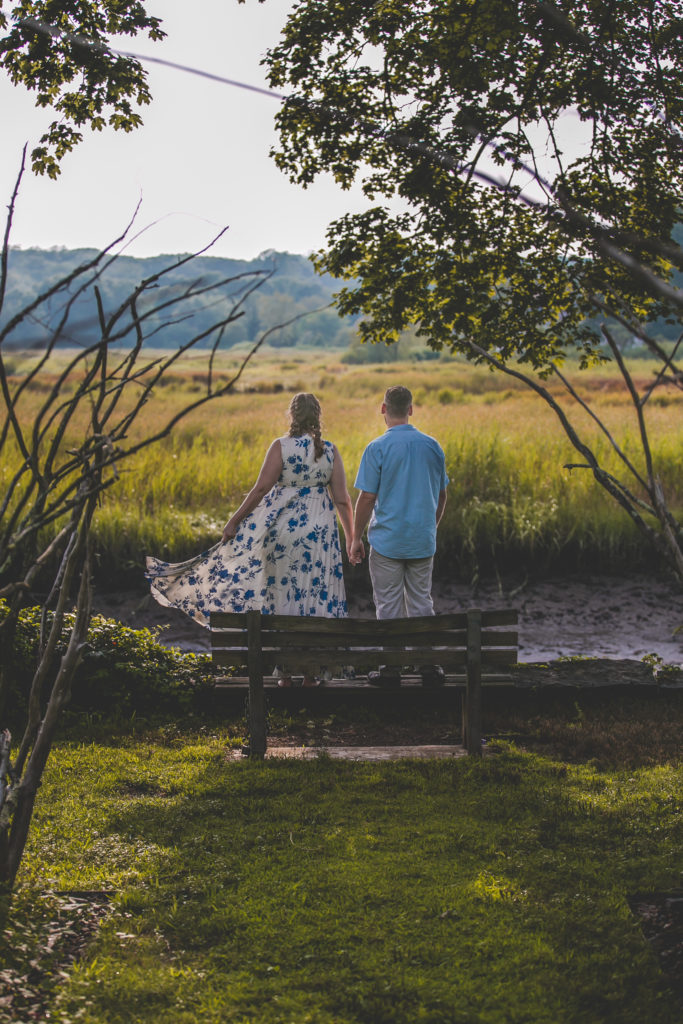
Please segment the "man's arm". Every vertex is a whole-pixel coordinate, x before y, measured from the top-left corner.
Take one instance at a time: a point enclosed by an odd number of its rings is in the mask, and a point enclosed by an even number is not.
[[[436,511],[436,523],[438,527],[445,509],[447,498],[447,493],[446,489],[442,489],[439,494]]]
[[[348,553],[351,564],[359,564],[365,553],[362,537],[371,517],[376,502],[377,494],[361,491],[358,497],[355,508],[353,538]]]

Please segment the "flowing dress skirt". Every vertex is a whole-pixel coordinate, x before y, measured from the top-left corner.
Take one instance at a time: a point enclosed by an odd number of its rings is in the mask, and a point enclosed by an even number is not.
[[[325,451],[319,460],[315,460],[312,438],[305,436],[299,438],[281,437],[283,469],[279,480],[254,511],[241,522],[236,538],[224,544],[220,542],[208,550],[182,563],[168,563],[149,556],[146,561],[152,594],[160,604],[178,608],[202,625],[209,626],[210,612],[260,610],[265,613],[305,616],[343,617],[347,615],[340,543],[335,510],[327,488],[332,472],[334,449],[330,442],[324,442]]]

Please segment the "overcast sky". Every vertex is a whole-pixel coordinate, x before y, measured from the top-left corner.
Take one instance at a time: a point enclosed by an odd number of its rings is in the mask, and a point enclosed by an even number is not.
[[[187,252],[203,245],[217,228],[229,225],[228,233],[213,250],[215,255],[251,258],[269,248],[305,254],[323,245],[326,224],[345,211],[366,206],[360,192],[344,193],[329,178],[305,190],[290,184],[267,154],[276,140],[272,122],[279,106],[276,100],[150,64],[148,68],[153,104],[141,110],[145,126],[128,135],[110,130],[95,134],[86,129],[84,140],[63,162],[61,177],[55,182],[27,171],[22,187],[12,240],[23,247],[101,247],[117,236],[142,197],[139,225],[161,221],[132,243],[127,251],[134,255]],[[248,0],[243,6],[229,0],[150,0],[145,5],[152,14],[162,17],[169,38],[156,45],[140,38],[122,37],[112,43],[120,48],[161,57],[257,85],[267,85],[259,62],[267,47],[276,41],[292,0]],[[34,94],[13,87],[4,75],[0,76],[0,122],[3,140],[0,173],[0,191],[4,207],[15,180],[24,141],[32,148],[52,118],[51,112],[34,108]]]
[[[62,173],[56,182],[26,172],[15,218],[12,243],[25,247],[104,247],[121,232],[141,198],[138,226],[153,225],[130,243],[126,251],[138,256],[192,251],[203,247],[216,230],[228,224],[229,230],[213,249],[215,255],[252,258],[268,249],[306,254],[324,245],[327,223],[346,212],[363,209],[368,205],[359,188],[345,193],[327,176],[305,190],[290,184],[268,155],[276,140],[273,124],[279,101],[155,64],[147,64],[153,103],[141,109],[145,126],[129,134],[108,129],[100,133],[84,129],[84,141],[62,161]],[[246,1],[223,0],[145,0],[148,11],[162,18],[168,35],[161,44],[124,36],[112,41],[117,48],[155,56],[255,85],[267,86],[260,62],[267,48],[276,42],[293,0]],[[24,142],[34,147],[52,118],[52,112],[34,107],[34,94],[13,86],[0,74],[0,125],[3,143],[0,165],[0,195],[3,206],[11,194]],[[565,142],[572,151],[581,132],[577,118],[565,119]],[[536,156],[543,164],[543,140]]]

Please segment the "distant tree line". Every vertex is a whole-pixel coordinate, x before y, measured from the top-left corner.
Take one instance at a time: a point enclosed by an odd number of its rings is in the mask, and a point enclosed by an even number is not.
[[[174,323],[160,313],[149,322],[158,329],[150,331],[148,345],[164,349],[178,348],[191,334],[198,335],[237,308],[244,313],[225,329],[222,348],[251,343],[274,323],[289,321],[310,309],[318,311],[279,330],[268,340],[271,347],[298,347],[346,350],[343,360],[349,363],[377,363],[438,358],[414,326],[399,333],[398,345],[367,344],[358,332],[359,314],[341,316],[331,304],[342,283],[330,274],[317,272],[308,257],[270,250],[251,260],[199,257],[170,274],[163,289],[168,302],[192,283],[207,286],[232,277],[232,284],[185,301],[185,316]],[[43,290],[95,255],[95,249],[58,249],[12,248],[9,253],[7,293],[0,328]],[[161,255],[145,258],[122,256],[106,268],[99,282],[106,313],[116,308],[140,280],[154,276],[172,257]],[[36,318],[22,322],[12,333],[12,348],[40,348],[53,335],[66,302],[63,294]],[[58,343],[64,347],[92,344],[98,331],[91,289],[76,297],[69,324]],[[613,329],[621,349],[630,355],[647,357],[650,351],[622,325]],[[677,321],[661,318],[651,325],[652,336],[664,344],[673,343],[679,330]],[[673,230],[677,241],[683,241],[683,225]],[[255,274],[261,270],[271,275],[264,283]],[[203,343],[206,347],[214,340],[208,333]],[[157,290],[149,303],[160,303]],[[673,274],[677,283],[683,275]],[[256,280],[261,282],[252,295]]]
[[[287,321],[308,310],[321,310],[280,330],[268,340],[275,347],[348,348],[356,334],[357,316],[341,317],[329,306],[339,283],[329,274],[319,275],[305,256],[269,251],[250,261],[202,256],[170,273],[147,301],[156,306],[193,283],[208,286],[231,277],[231,283],[184,303],[184,316],[173,322],[161,312],[150,320],[148,345],[165,349],[179,347],[190,334],[194,336],[225,318],[234,307],[243,314],[226,327],[221,346],[226,348],[253,341],[274,323]],[[84,249],[10,249],[7,288],[0,328],[35,296],[95,255],[95,250]],[[140,280],[154,276],[172,257],[162,255],[143,259],[123,255],[106,268],[98,282],[106,312],[116,309]],[[58,342],[63,347],[92,344],[99,332],[91,288],[75,299],[68,326]],[[38,317],[21,323],[12,334],[13,347],[42,347],[55,331],[67,299],[61,293]],[[265,281],[254,275],[260,270],[272,275]],[[207,334],[204,344],[209,346],[214,338]],[[263,282],[253,291],[256,280]]]

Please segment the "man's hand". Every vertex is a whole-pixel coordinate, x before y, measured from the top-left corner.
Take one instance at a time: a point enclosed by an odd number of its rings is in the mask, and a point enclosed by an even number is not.
[[[361,491],[356,502],[354,519],[353,538],[349,544],[347,541],[347,551],[350,564],[355,565],[359,564],[365,556],[365,550],[361,538],[370,520],[375,505],[377,494]]]
[[[359,564],[365,556],[365,550],[362,540],[358,539],[359,540],[353,540],[347,547],[347,552],[350,564],[355,565]]]

